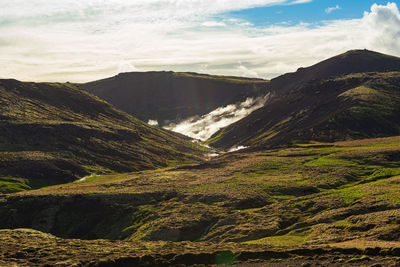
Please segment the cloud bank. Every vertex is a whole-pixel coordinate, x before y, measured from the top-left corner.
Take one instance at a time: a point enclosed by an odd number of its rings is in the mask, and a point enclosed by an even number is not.
[[[122,0],[90,0],[86,1],[68,0],[51,1],[43,0],[18,0],[10,1],[0,0],[0,63],[2,67],[0,77],[39,81],[66,81],[83,82],[114,75],[122,71],[137,70],[141,71],[158,70],[190,71],[206,73],[270,78],[286,72],[294,71],[301,66],[306,66],[351,49],[369,49],[400,56],[400,19],[399,10],[395,2],[384,5],[373,5],[370,10],[365,12],[361,19],[328,21],[315,24],[254,26],[250,22],[229,17],[227,12],[267,5],[302,4],[309,0],[246,0],[240,1],[218,0],[145,0],[126,1]]]
[[[198,117],[193,117],[176,124],[172,124],[165,127],[166,129],[181,133],[190,137],[203,141],[209,138],[216,132],[222,128],[227,126],[245,117],[255,110],[261,108],[265,103],[269,97],[269,93],[266,97],[248,98],[243,102],[237,104],[233,104],[218,108],[208,114]]]
[[[367,30],[372,29],[367,36],[368,44],[369,42],[370,47],[376,47],[380,48],[386,52],[395,54],[396,55],[400,55],[400,13],[398,7],[395,3],[389,3],[385,6],[374,4],[371,8],[371,12],[365,12],[364,17],[362,21],[364,26]]]

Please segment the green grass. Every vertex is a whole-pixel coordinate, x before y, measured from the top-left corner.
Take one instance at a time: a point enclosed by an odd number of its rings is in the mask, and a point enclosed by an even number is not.
[[[346,220],[341,220],[337,221],[331,224],[337,227],[340,227],[345,228],[353,226],[354,224]]]
[[[264,245],[281,246],[289,246],[300,245],[306,242],[308,238],[304,235],[298,234],[300,235],[287,235],[266,237],[261,239],[244,242],[246,244],[260,244]]]
[[[347,91],[339,95],[341,97],[346,97],[354,99],[357,99],[365,101],[369,101],[374,100],[376,101],[387,100],[387,96],[383,93],[368,87],[364,86],[360,86],[355,88],[354,88]]]
[[[218,253],[216,256],[215,262],[217,265],[218,266],[222,265],[225,266],[234,265],[237,261],[237,260],[233,252],[229,250],[225,251],[223,251]]]
[[[216,133],[219,133],[216,136],[209,139],[203,142],[207,145],[212,144],[216,142],[222,138],[226,133],[226,129],[224,127],[223,129]]]
[[[330,194],[335,195],[340,197],[348,204],[355,203],[353,202],[365,197],[372,196],[380,198],[395,200],[395,201],[399,200],[400,194],[398,194],[398,190],[400,190],[400,186],[396,184],[392,185],[389,185],[390,178],[400,175],[400,169],[393,169],[383,168],[376,171],[361,182],[355,182],[348,185],[343,188],[337,190],[333,190],[329,191]]]
[[[360,166],[356,163],[352,162],[351,161],[338,158],[328,157],[321,157],[306,163],[306,166],[319,167],[356,167]]]
[[[0,193],[11,193],[23,191],[31,189],[31,187],[27,184],[28,180],[26,179],[17,178],[5,177],[0,177]]]
[[[375,179],[380,179],[387,178],[395,176],[400,175],[400,168],[383,168],[376,171],[371,175],[370,174],[370,178]]]
[[[249,142],[252,144],[256,144],[262,141],[267,140],[274,137],[275,136],[279,134],[279,131],[274,130],[270,130],[254,138]]]
[[[279,172],[281,173],[286,171],[285,170],[285,169],[293,164],[294,166],[293,161],[291,165],[289,162],[285,161],[272,160],[268,160],[266,161],[262,161],[255,164],[249,166],[240,172],[236,173],[236,175],[242,174],[247,177],[253,177],[253,178],[265,175],[272,174]]]
[[[338,196],[342,198],[346,204],[351,204],[360,199],[368,195],[368,193],[358,190],[354,187],[349,187],[351,188],[347,188],[338,190],[332,190],[330,194]]]

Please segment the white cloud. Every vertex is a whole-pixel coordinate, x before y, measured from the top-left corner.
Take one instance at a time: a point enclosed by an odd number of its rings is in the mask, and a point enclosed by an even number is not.
[[[290,4],[299,4],[308,3],[312,2],[312,0],[295,0],[289,3]]]
[[[400,53],[400,15],[398,7],[395,3],[388,3],[387,6],[374,4],[371,9],[371,13],[365,12],[363,21],[363,25],[366,29],[370,29],[367,35],[370,47],[379,47],[382,51],[399,55]]]
[[[232,104],[224,107],[220,107],[209,113],[200,117],[193,117],[183,121],[177,124],[172,124],[165,127],[166,129],[181,133],[190,137],[204,141],[211,137],[212,135],[220,129],[229,125],[243,118],[264,105],[269,96],[269,95],[264,97],[254,98],[247,98],[244,102],[236,104]]]
[[[342,8],[338,5],[337,5],[333,7],[329,7],[325,9],[325,12],[329,14],[329,13],[333,13],[332,12],[340,9]]]
[[[202,26],[211,27],[218,27],[225,26],[227,25],[223,22],[211,21],[207,21],[201,24]]]
[[[240,64],[237,68],[237,69],[239,76],[248,77],[259,77],[258,73],[255,71],[248,68],[241,63]]]
[[[118,72],[121,73],[128,72],[132,72],[139,71],[132,63],[128,61],[124,61],[119,64]]]
[[[400,19],[398,7],[393,3],[372,6],[371,11],[365,13],[363,19],[331,21],[316,25],[308,24],[257,27],[248,22],[220,15],[230,11],[265,5],[297,3],[306,1],[260,0],[231,1],[227,0],[140,0],[133,1],[117,0],[104,1],[100,0],[77,1],[73,0],[48,1],[44,0],[18,0],[10,1],[0,0],[0,63],[2,67],[1,76],[23,80],[74,81],[88,81],[114,75],[121,71],[140,70],[168,70],[205,72],[213,74],[256,76],[269,78],[290,71],[294,71],[301,66],[306,66],[350,49],[363,48],[400,55],[399,39]]]

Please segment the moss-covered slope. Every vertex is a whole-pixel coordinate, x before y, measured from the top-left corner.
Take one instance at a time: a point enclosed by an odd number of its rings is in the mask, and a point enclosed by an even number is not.
[[[0,261],[24,263],[28,261],[55,264],[57,260],[68,262],[101,261],[108,266],[126,265],[131,266],[190,264],[215,264],[219,254],[226,250],[232,265],[235,261],[258,260],[266,261],[268,265],[282,263],[295,265],[301,262],[330,266],[380,263],[386,265],[398,261],[400,242],[400,136],[347,142],[302,144],[295,147],[254,152],[229,153],[207,162],[133,173],[95,176],[71,183],[0,196],[0,229],[29,228],[52,234],[57,237],[31,230],[0,230]],[[89,251],[90,257],[82,255],[82,250]]]
[[[399,181],[400,177],[400,137],[336,143],[304,145],[287,149],[228,154],[204,163],[126,174],[95,176],[82,181],[14,194],[0,198],[0,228],[31,228],[68,238],[96,239],[100,238],[156,241],[160,240],[169,241],[249,242],[278,246],[282,245],[293,246],[303,244],[323,244],[362,239],[373,241],[399,241],[400,199]]]
[[[161,129],[152,127],[117,109],[109,104],[71,84],[47,83],[30,83],[13,80],[0,80],[0,186],[0,192],[11,192],[29,188],[37,188],[45,185],[69,182],[93,173],[123,172],[140,170],[165,166],[174,163],[201,159],[202,155],[201,149],[190,142],[186,137]]]

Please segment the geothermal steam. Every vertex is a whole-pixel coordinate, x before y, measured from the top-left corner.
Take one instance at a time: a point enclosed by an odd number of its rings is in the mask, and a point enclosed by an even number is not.
[[[269,97],[269,94],[263,97],[253,98],[247,98],[244,102],[228,105],[224,107],[220,107],[205,115],[201,116],[192,117],[177,124],[171,124],[164,127],[165,128],[188,136],[197,139],[204,141],[211,137],[216,132],[222,128],[227,126],[245,117],[255,110],[263,106]]]

